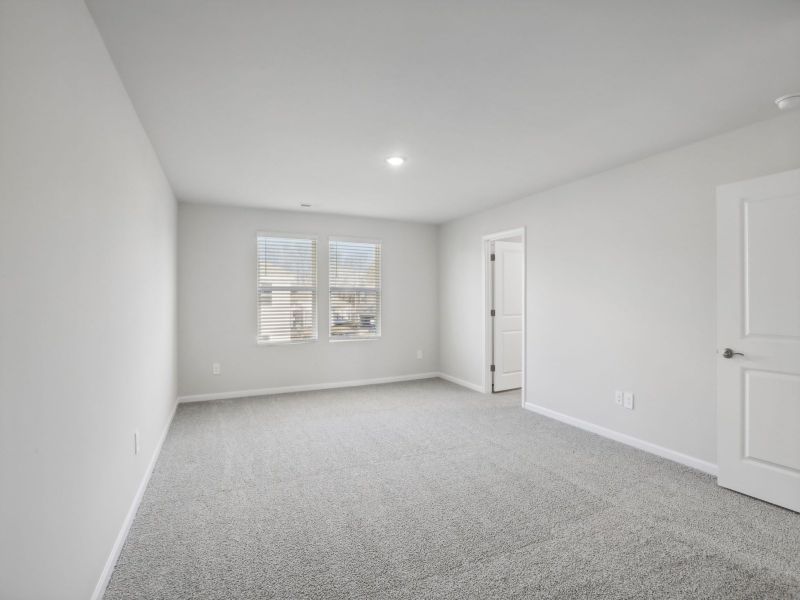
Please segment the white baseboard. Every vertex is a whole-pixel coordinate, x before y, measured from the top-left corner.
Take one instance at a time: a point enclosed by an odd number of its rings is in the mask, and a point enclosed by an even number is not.
[[[434,378],[441,374],[435,372],[397,376],[347,381],[266,388],[220,392],[182,396],[177,399],[179,403],[250,397],[308,391],[352,387]]]
[[[716,476],[718,471],[717,465],[655,444],[650,442],[597,425],[541,406],[525,402],[524,407],[528,410],[619,442],[693,468],[711,475]]]
[[[131,527],[159,456],[177,408],[177,401],[173,406],[171,415],[160,437],[144,474],[118,534],[100,577],[91,596],[91,600],[101,600],[107,587],[114,569]]]
[[[484,393],[483,386],[461,379],[455,377],[445,373],[441,372],[436,375],[441,378],[448,381],[475,391],[480,393]]]

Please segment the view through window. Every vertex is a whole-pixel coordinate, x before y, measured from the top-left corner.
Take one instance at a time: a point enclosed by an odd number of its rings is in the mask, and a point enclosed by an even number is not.
[[[258,329],[257,334],[259,343],[297,342],[317,339],[317,240],[312,238],[267,235],[262,233],[257,238],[258,254]]]
[[[331,339],[372,338],[380,336],[381,292],[381,246],[379,242],[356,241],[341,239],[331,239],[329,245],[329,285],[330,300],[329,327]]]

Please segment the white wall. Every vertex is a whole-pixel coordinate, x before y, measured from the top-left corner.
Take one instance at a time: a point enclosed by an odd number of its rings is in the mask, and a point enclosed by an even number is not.
[[[440,238],[440,368],[444,373],[480,385],[482,378],[482,325],[481,236],[492,232],[527,226],[527,402],[532,403],[714,463],[716,442],[715,389],[715,185],[800,167],[800,113],[789,114],[599,174],[443,225]],[[634,390],[638,398],[634,412],[620,409],[613,404],[614,389]]]
[[[3,599],[86,600],[93,591],[175,403],[175,202],[155,156],[83,1],[77,0],[1,0],[0,7],[0,595]],[[141,431],[141,454],[133,456],[133,431]]]
[[[225,207],[180,203],[178,220],[179,367],[179,391],[181,396],[382,378],[432,372],[438,370],[437,228],[431,225],[300,212]],[[260,231],[314,234],[318,237],[319,341],[286,345],[256,345],[256,233]],[[382,336],[379,340],[329,342],[327,335],[327,237],[341,235],[382,240]],[[222,363],[222,375],[214,376],[210,370],[213,362]],[[417,348],[423,350],[423,360],[416,359]]]

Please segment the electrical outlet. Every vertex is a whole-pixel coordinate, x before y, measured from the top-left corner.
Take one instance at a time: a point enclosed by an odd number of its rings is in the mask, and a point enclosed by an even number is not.
[[[212,374],[215,375],[220,375],[221,373],[221,364],[219,363],[213,363],[212,366]]]
[[[140,446],[139,431],[135,429],[134,434],[134,455],[138,455],[140,451]]]
[[[616,405],[621,406],[623,405],[623,391],[619,390],[616,390],[614,396],[614,400]]]
[[[625,409],[632,410],[634,409],[634,392],[624,392],[623,404]]]
[[[423,359],[423,350],[419,349],[417,351],[417,359]]]

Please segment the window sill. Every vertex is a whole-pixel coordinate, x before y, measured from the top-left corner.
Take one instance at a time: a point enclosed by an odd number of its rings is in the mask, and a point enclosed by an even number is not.
[[[377,341],[381,339],[380,334],[375,336],[367,337],[339,337],[335,338],[333,337],[329,337],[328,341],[332,343],[351,342],[362,342]]]
[[[315,343],[319,341],[318,337],[313,339],[298,340],[288,341],[256,341],[256,346],[274,346],[295,345],[302,344]]]

